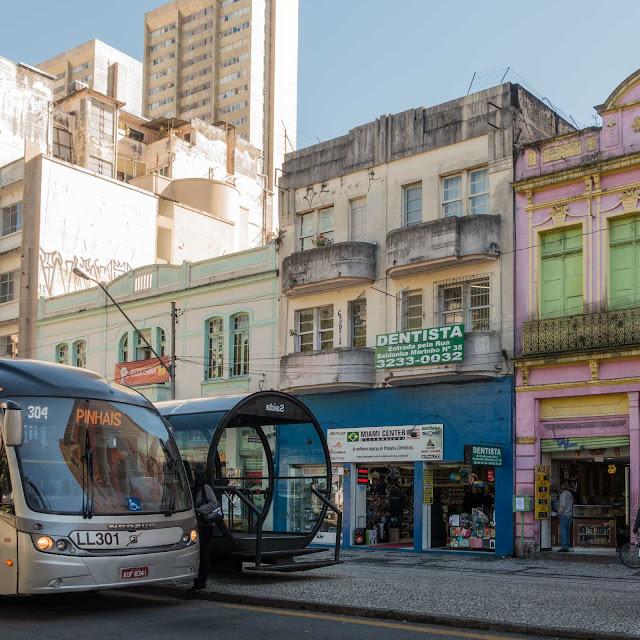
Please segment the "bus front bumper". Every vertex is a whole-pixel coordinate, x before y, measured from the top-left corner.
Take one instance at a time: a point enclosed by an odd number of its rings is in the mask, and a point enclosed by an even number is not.
[[[30,537],[24,533],[19,535],[19,561],[18,594],[31,594],[54,593],[128,587],[178,579],[193,578],[197,575],[199,563],[199,544],[176,550],[170,551],[143,553],[120,556],[73,556],[40,552],[34,546]]]

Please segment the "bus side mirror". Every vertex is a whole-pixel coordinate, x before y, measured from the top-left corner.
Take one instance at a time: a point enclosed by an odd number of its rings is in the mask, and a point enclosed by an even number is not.
[[[4,409],[2,420],[2,433],[4,442],[6,446],[14,447],[18,447],[22,445],[24,441],[24,426],[22,409],[17,403],[7,401],[0,403],[0,407]]]

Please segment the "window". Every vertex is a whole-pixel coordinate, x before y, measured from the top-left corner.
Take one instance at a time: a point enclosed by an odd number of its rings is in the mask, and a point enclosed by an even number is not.
[[[181,92],[180,97],[183,98],[200,92],[211,88],[211,82],[207,82],[200,85],[196,85],[185,90]]]
[[[158,108],[167,104],[173,103],[174,99],[171,95],[168,97],[163,99],[155,102],[149,103],[148,106],[149,109],[154,109]]]
[[[150,37],[152,38],[156,36],[160,35],[169,31],[175,29],[176,25],[175,23],[172,23],[165,26],[155,30],[150,33]]]
[[[404,187],[404,211],[405,225],[409,226],[423,222],[422,221],[422,186],[420,182],[415,184]]]
[[[333,305],[323,307],[296,311],[296,352],[303,352],[317,350],[329,349],[333,348]]]
[[[249,55],[247,52],[243,54],[239,55],[226,60],[219,64],[219,68],[225,68],[244,61],[248,59]]]
[[[13,357],[17,357],[18,353],[18,334],[12,334],[10,335],[6,335],[0,336],[0,356]]]
[[[174,87],[175,86],[175,82],[169,82],[150,89],[148,93],[151,96],[166,90]]]
[[[147,329],[144,329],[136,333],[136,353],[135,360],[138,361],[151,359],[153,356],[152,352],[147,343],[151,343],[151,328]]]
[[[157,347],[156,349],[159,356],[162,357],[166,355],[166,334],[164,330],[158,327],[157,332]]]
[[[248,107],[248,101],[245,100],[241,102],[226,106],[218,110],[221,116],[222,115],[242,109]]]
[[[468,215],[486,215],[490,213],[489,204],[489,172],[487,168],[462,172],[456,175],[444,177],[442,181],[442,200],[443,216],[448,217]]]
[[[60,128],[54,127],[53,130],[53,135],[52,152],[54,157],[64,160],[68,162],[72,162],[72,134]]]
[[[129,334],[125,333],[122,337],[120,341],[119,352],[119,362],[129,362],[130,358],[129,343]]]
[[[462,176],[460,175],[444,178],[444,195],[443,199],[444,213],[444,217],[463,216],[462,183]]]
[[[362,297],[350,302],[351,338],[351,347],[366,347],[366,298]]]
[[[183,76],[183,81],[186,82],[193,80],[199,77],[204,76],[212,72],[212,66],[207,67],[203,68],[198,71],[191,74],[187,74]]]
[[[225,37],[241,31],[249,28],[250,24],[248,21],[238,25],[220,32],[219,37]]]
[[[5,512],[13,513],[13,495],[7,455],[2,436],[0,432],[0,511]]]
[[[233,125],[234,126],[240,126],[238,125],[246,124],[248,120],[249,119],[245,116],[246,117],[242,117],[231,120],[229,124]]]
[[[225,15],[220,18],[220,23],[224,24],[224,23],[242,15],[249,13],[249,7],[245,7]]]
[[[244,69],[225,76],[220,77],[219,84],[224,84],[236,79],[243,77],[248,75],[248,70]]]
[[[241,314],[234,317],[233,322],[233,376],[249,375],[249,359],[250,345],[249,318],[249,314]]]
[[[91,103],[90,119],[89,124],[89,134],[105,142],[113,143],[114,137],[114,112],[113,108],[101,101],[92,98]]]
[[[640,299],[640,214],[629,217],[618,218],[610,221],[609,229],[610,249],[610,307],[620,307],[636,305]]]
[[[0,303],[10,302],[16,299],[19,287],[19,271],[16,271],[0,274]]]
[[[86,341],[80,341],[75,344],[74,349],[74,366],[81,368],[86,368],[87,364],[87,358]]]
[[[321,235],[325,238],[327,244],[332,244],[334,240],[334,207],[324,209],[306,214],[300,216],[300,250],[312,249],[317,243]]]
[[[583,313],[582,241],[582,227],[578,226],[559,231],[541,234],[541,277],[540,281],[541,311],[542,317],[551,317]]]
[[[170,67],[166,69],[165,69],[154,74],[152,76],[153,79],[158,79],[167,75],[174,73],[176,69],[175,67]]]
[[[243,38],[233,43],[224,46],[219,49],[220,54],[239,48],[248,44],[249,40],[248,38]]]
[[[446,326],[464,324],[466,331],[488,331],[490,327],[490,279],[487,275],[466,280],[443,283],[436,283],[438,294],[438,303],[440,314],[439,325]]]
[[[174,59],[176,56],[175,52],[170,52],[163,56],[151,60],[151,64],[155,66],[164,62],[171,59]]]
[[[207,379],[219,379],[223,378],[224,347],[223,319],[219,318],[215,318],[208,322],[208,356]]]
[[[73,68],[72,69],[71,73],[74,74],[78,73],[92,67],[93,65],[93,61],[89,61]]]
[[[231,97],[244,92],[248,91],[248,85],[245,84],[223,92],[218,95],[218,99],[221,100]]]
[[[220,6],[223,8],[239,1],[241,0],[221,0]]]
[[[1,233],[3,237],[22,230],[22,216],[23,206],[21,202],[2,209],[2,224]]]
[[[160,42],[156,44],[149,47],[149,52],[152,53],[158,50],[165,48],[174,44],[175,44],[176,40],[175,38],[170,38],[168,39]]]
[[[102,175],[109,177],[113,177],[113,164],[101,158],[90,156],[88,163],[88,169]]]
[[[367,236],[367,226],[366,221],[367,207],[366,209],[367,202],[366,198],[361,198],[359,199],[350,201],[351,227],[351,239],[354,241],[365,241]]]
[[[417,329],[421,329],[423,325],[422,294],[421,290],[402,291],[401,331]]]
[[[60,344],[56,347],[56,361],[58,364],[69,365],[69,345],[64,343]]]
[[[118,180],[128,182],[134,178],[146,175],[146,163],[122,156],[117,156],[117,162]]]

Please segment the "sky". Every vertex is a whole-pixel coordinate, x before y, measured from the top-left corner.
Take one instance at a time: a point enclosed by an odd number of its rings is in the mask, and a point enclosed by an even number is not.
[[[476,72],[475,88],[480,89],[499,82],[508,67],[581,126],[594,125],[593,105],[602,104],[617,85],[640,66],[640,55],[634,30],[640,16],[639,0],[617,0],[611,4],[589,0],[459,0],[455,2],[428,0],[300,0],[298,106],[298,148],[341,135],[384,114],[422,106],[430,106],[465,95]],[[95,37],[142,60],[144,13],[162,4],[162,0],[111,0],[107,3],[75,0],[22,0],[0,0],[0,13],[3,23],[0,55],[13,60],[35,64]]]

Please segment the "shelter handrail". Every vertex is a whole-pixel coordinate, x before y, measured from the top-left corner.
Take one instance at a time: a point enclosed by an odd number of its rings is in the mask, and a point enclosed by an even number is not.
[[[262,511],[250,500],[246,497],[242,491],[242,488],[231,485],[215,485],[212,489],[224,492],[231,492],[238,496],[240,499],[257,517],[256,556],[256,561],[255,566],[260,568],[261,564],[262,536]]]
[[[343,519],[342,511],[324,495],[313,487],[311,487],[311,492],[327,506],[337,514],[337,522],[336,539],[334,557],[335,561],[339,562],[342,527],[342,517]]]

